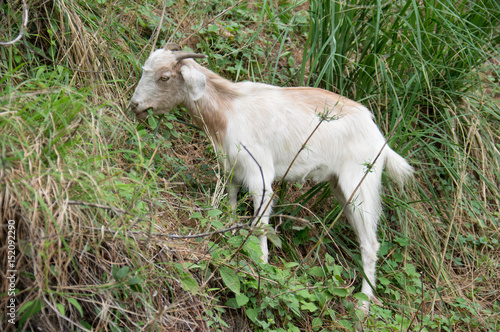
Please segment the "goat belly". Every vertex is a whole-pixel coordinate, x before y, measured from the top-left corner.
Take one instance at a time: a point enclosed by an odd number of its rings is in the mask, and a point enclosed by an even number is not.
[[[320,164],[298,165],[294,163],[291,167],[286,176],[285,180],[289,182],[298,182],[303,183],[307,180],[311,180],[315,182],[322,182],[326,181],[330,179],[330,177],[325,175],[327,175],[329,171],[329,166],[325,164]],[[276,175],[277,179],[282,179],[285,174],[287,170],[289,165],[285,167],[285,165],[280,165],[281,167],[276,167]]]

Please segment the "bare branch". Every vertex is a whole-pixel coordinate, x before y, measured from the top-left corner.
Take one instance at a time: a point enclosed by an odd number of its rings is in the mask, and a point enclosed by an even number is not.
[[[186,235],[170,234],[158,233],[139,231],[126,231],[127,234],[134,235],[141,235],[149,238],[154,237],[176,239],[191,239],[196,238],[207,237],[212,235],[219,234],[239,229],[249,228],[249,225],[243,224],[236,224],[236,225],[226,228],[218,230],[211,232],[196,234]],[[133,213],[117,208],[95,203],[68,200],[66,204],[73,205],[77,205],[93,207],[112,211],[117,214],[125,214],[135,216]],[[85,226],[84,228],[113,234],[120,233],[120,231],[105,228],[101,228],[91,227]],[[143,221],[150,221],[143,218],[138,218],[136,222]]]
[[[22,22],[18,36],[14,39],[10,41],[6,42],[0,42],[1,47],[2,46],[8,46],[12,45],[20,40],[23,36],[24,32],[27,27],[28,17],[28,12],[27,5],[25,0],[22,0],[22,4],[23,16]]]
[[[155,48],[163,23],[166,11],[167,1],[165,1],[164,4],[159,24],[158,23],[157,29],[152,46],[151,52],[152,54]]]
[[[231,231],[241,229],[248,228],[248,225],[241,224],[237,224],[233,226],[228,228],[227,228],[205,233],[187,235],[167,234],[154,232],[136,231],[128,231],[122,232],[125,234],[137,236],[143,236],[149,239],[153,237],[159,238],[180,239],[190,239],[206,237]],[[122,233],[121,231],[107,228],[102,228],[86,226],[83,226],[83,228],[95,231],[108,233],[113,234]]]
[[[117,208],[104,205],[95,203],[79,201],[68,200],[66,204],[73,205],[78,205],[94,207],[102,209],[110,210],[117,214],[126,214],[133,215],[133,214],[127,211]]]
[[[343,209],[349,205],[354,197],[359,188],[364,181],[367,175],[371,172],[373,167],[382,153],[382,152],[387,145],[388,141],[394,134],[395,130],[399,124],[402,119],[402,117],[400,117],[393,128],[391,132],[385,141],[383,145],[374,159],[368,166],[366,171],[364,175],[345,204],[343,208]]]
[[[256,223],[259,221],[262,216],[260,216],[260,212],[264,201],[265,189],[265,180],[261,166],[252,154],[246,147],[245,145],[241,144],[242,146],[254,161],[258,167],[260,172],[263,184],[262,188],[262,194],[261,201],[258,208],[254,207],[255,212],[254,210],[255,217],[257,217]],[[264,211],[265,211],[269,205],[269,202],[264,209]]]

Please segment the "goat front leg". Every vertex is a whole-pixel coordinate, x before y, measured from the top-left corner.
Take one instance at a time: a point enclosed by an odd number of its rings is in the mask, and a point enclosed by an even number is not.
[[[264,226],[269,224],[270,215],[272,210],[272,202],[271,198],[273,193],[271,185],[273,179],[269,176],[265,177],[264,188],[262,186],[262,177],[260,177],[253,182],[249,182],[249,192],[253,195],[254,213],[254,219],[251,226]],[[261,259],[264,263],[268,264],[269,257],[266,229],[263,227],[263,234],[259,235],[260,245],[262,254]]]
[[[237,205],[237,197],[241,186],[233,181],[230,181],[227,186],[228,200],[230,205],[231,211],[233,215],[236,213]]]

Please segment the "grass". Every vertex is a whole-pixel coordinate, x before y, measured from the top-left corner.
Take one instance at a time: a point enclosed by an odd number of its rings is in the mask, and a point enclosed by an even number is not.
[[[302,2],[194,1],[178,2],[109,0],[90,2],[70,0],[30,3],[27,34],[11,47],[0,47],[0,139],[1,143],[0,216],[2,239],[6,238],[10,219],[15,222],[16,316],[18,330],[161,330],[322,331],[363,329],[369,331],[497,331],[500,327],[498,290],[500,193],[499,26],[500,8],[496,1],[467,2],[435,1],[383,2]],[[218,161],[204,134],[188,125],[190,119],[179,109],[163,118],[137,122],[126,108],[142,66],[151,50],[161,46],[167,38],[209,55],[207,66],[230,79],[266,82],[284,86],[303,85],[323,87],[362,102],[371,108],[384,133],[395,131],[389,143],[417,169],[415,181],[402,191],[387,182],[379,237],[381,244],[376,294],[384,305],[374,306],[368,318],[354,306],[360,299],[360,255],[352,229],[338,220],[340,208],[325,185],[291,184],[281,186],[273,223],[279,225],[270,266],[258,263],[258,239],[246,229],[223,233],[224,229],[246,221],[229,219]],[[0,4],[3,41],[16,37],[22,17],[20,5],[10,2]],[[0,312],[7,312],[9,285],[2,277]],[[0,242],[1,265],[7,266],[9,241]],[[238,210],[243,217],[251,215],[248,199],[242,196]],[[1,315],[2,327],[9,328],[8,315]]]

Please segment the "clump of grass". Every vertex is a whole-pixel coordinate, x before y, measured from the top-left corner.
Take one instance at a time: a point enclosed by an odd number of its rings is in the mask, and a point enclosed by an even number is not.
[[[186,285],[193,280],[188,271],[176,270],[172,265],[172,255],[192,257],[203,256],[204,245],[191,247],[188,254],[187,243],[154,234],[180,233],[175,222],[156,225],[156,213],[165,208],[160,202],[163,185],[155,175],[157,171],[143,154],[148,148],[140,145],[133,135],[139,135],[136,129],[115,107],[88,107],[88,100],[93,98],[88,92],[75,90],[65,85],[57,85],[58,77],[51,77],[51,81],[37,80],[51,86],[45,90],[31,89],[26,83],[21,90],[13,89],[10,96],[0,101],[2,112],[2,191],[0,196],[2,233],[8,220],[14,220],[16,227],[16,269],[19,273],[16,287],[19,291],[16,295],[19,325],[31,329],[67,330],[77,328],[83,330],[117,329],[121,326],[129,326],[170,329],[180,325],[177,319],[196,322],[194,313],[176,310],[190,297]],[[176,220],[177,213],[165,211],[162,215],[172,221]],[[154,313],[162,307],[163,317],[157,319]],[[0,253],[3,263],[7,248],[3,246]],[[133,156],[136,161],[132,166],[125,155]],[[129,148],[121,151],[110,148],[118,145]],[[2,307],[6,305],[7,297],[2,296]],[[124,140],[133,140],[135,144],[126,144]]]
[[[174,265],[174,256],[183,261],[205,256],[204,242],[197,245],[161,236],[161,234],[181,234],[179,218],[197,206],[169,192],[169,180],[183,164],[167,152],[168,143],[178,137],[168,137],[170,130],[155,137],[148,130],[131,122],[120,106],[126,103],[124,96],[128,88],[123,73],[131,71],[129,56],[112,57],[123,45],[110,47],[110,36],[103,32],[107,25],[98,26],[90,10],[78,2],[43,2],[30,5],[30,16],[40,19],[30,21],[28,36],[10,48],[1,48],[0,109],[1,161],[0,223],[1,238],[5,240],[8,220],[15,220],[16,232],[15,268],[18,272],[16,286],[17,320],[18,328],[52,330],[118,330],[123,327],[174,330],[199,323],[197,315],[204,305],[190,295],[198,283],[181,264]],[[165,209],[164,198],[170,196],[169,205],[175,202],[182,208]],[[0,261],[7,262],[7,248],[2,240]],[[5,308],[10,297],[2,296],[0,307]],[[2,328],[10,326],[5,317],[1,317]],[[2,277],[2,292],[5,296],[6,279]],[[167,222],[157,224],[161,215]],[[6,13],[15,10],[6,5]],[[137,40],[138,45],[148,41]]]

